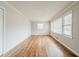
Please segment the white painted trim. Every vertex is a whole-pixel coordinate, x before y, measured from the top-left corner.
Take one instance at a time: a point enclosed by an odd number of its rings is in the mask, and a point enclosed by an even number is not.
[[[26,16],[21,12],[10,4],[8,2],[4,1],[4,3],[8,5],[10,7],[21,15],[26,19],[28,19],[27,16]],[[29,21],[30,21],[30,20],[29,19]]]
[[[72,29],[73,25],[72,21],[73,23],[73,17],[72,20],[71,24],[72,22],[71,27],[71,36],[69,35],[64,34],[64,26],[67,26],[65,25],[64,24],[64,17],[70,14],[72,14],[73,16],[72,10],[70,10],[66,12],[62,15],[62,24],[63,22],[62,27],[63,30],[62,35],[63,35],[72,39],[73,39],[73,27]]]
[[[4,47],[3,54],[5,52],[6,46],[6,39],[7,41],[6,36],[6,9],[4,7],[4,13],[3,11],[4,17],[4,41],[5,39],[4,43]]]
[[[3,55],[4,49],[4,42],[5,44],[4,40],[6,40],[6,29],[5,22],[6,24],[5,17],[5,8],[1,6],[0,5],[0,9],[4,10],[3,11],[3,16],[2,14],[3,18],[3,27],[2,25],[3,29],[2,27],[3,31],[3,35],[2,33],[3,37],[3,41],[1,42],[3,42],[2,53]]]

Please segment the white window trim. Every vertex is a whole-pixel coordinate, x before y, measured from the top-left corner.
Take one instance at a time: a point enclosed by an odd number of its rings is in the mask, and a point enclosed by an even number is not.
[[[59,18],[62,18],[62,34],[60,35],[73,39],[73,13],[72,10],[69,11],[65,13],[61,16]],[[71,24],[64,25],[64,16],[68,15],[69,14],[72,13],[72,23]],[[68,26],[68,25],[71,25],[71,35],[66,35],[66,34],[64,34],[64,26]],[[53,32],[53,33],[57,33],[58,35],[60,33],[54,32],[54,26],[55,25],[54,22],[56,19],[53,22],[53,31],[51,30],[51,32]],[[58,19],[58,18],[57,18]]]
[[[67,37],[72,39],[73,37],[73,15],[72,10],[66,13],[62,16],[62,24],[63,22],[62,27],[62,34]],[[66,25],[64,25],[64,16],[68,15],[69,14],[72,13],[72,24],[69,24],[67,25],[71,25],[71,36],[69,35],[64,34],[64,26],[68,26]]]
[[[1,55],[3,55],[6,42],[7,41],[4,42],[5,39],[6,41],[6,28],[5,23],[6,25],[6,18],[5,20],[6,16],[5,18],[6,13],[6,9],[2,6],[0,6],[0,9],[4,10],[3,11],[3,39],[2,43],[3,41],[2,53]]]

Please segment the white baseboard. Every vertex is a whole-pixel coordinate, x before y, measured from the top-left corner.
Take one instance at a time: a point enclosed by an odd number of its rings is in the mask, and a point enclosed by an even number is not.
[[[56,41],[58,41],[60,43],[72,52],[77,56],[79,56],[79,54],[77,53],[72,49],[62,42],[55,37],[52,37],[56,39]],[[51,35],[50,35],[51,37],[53,36]]]
[[[24,48],[24,45],[27,44],[26,41],[30,42],[29,41],[31,40],[31,36],[29,36],[29,37],[21,42],[13,48],[6,52],[1,55],[1,57],[15,57],[13,56],[17,53]],[[18,52],[17,52],[17,51],[18,51]]]

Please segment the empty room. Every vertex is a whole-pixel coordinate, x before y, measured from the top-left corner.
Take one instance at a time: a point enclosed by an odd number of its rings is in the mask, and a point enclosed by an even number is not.
[[[79,1],[0,1],[0,57],[78,57],[79,55]]]

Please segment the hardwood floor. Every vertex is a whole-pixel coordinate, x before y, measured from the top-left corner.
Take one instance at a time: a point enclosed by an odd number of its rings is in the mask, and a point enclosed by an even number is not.
[[[25,47],[20,50],[19,49],[17,54],[15,51],[14,57],[73,57],[75,56],[71,53],[61,45],[55,41],[52,37],[48,36],[32,36],[31,40],[28,42],[26,40],[27,46],[26,44],[23,46]]]

